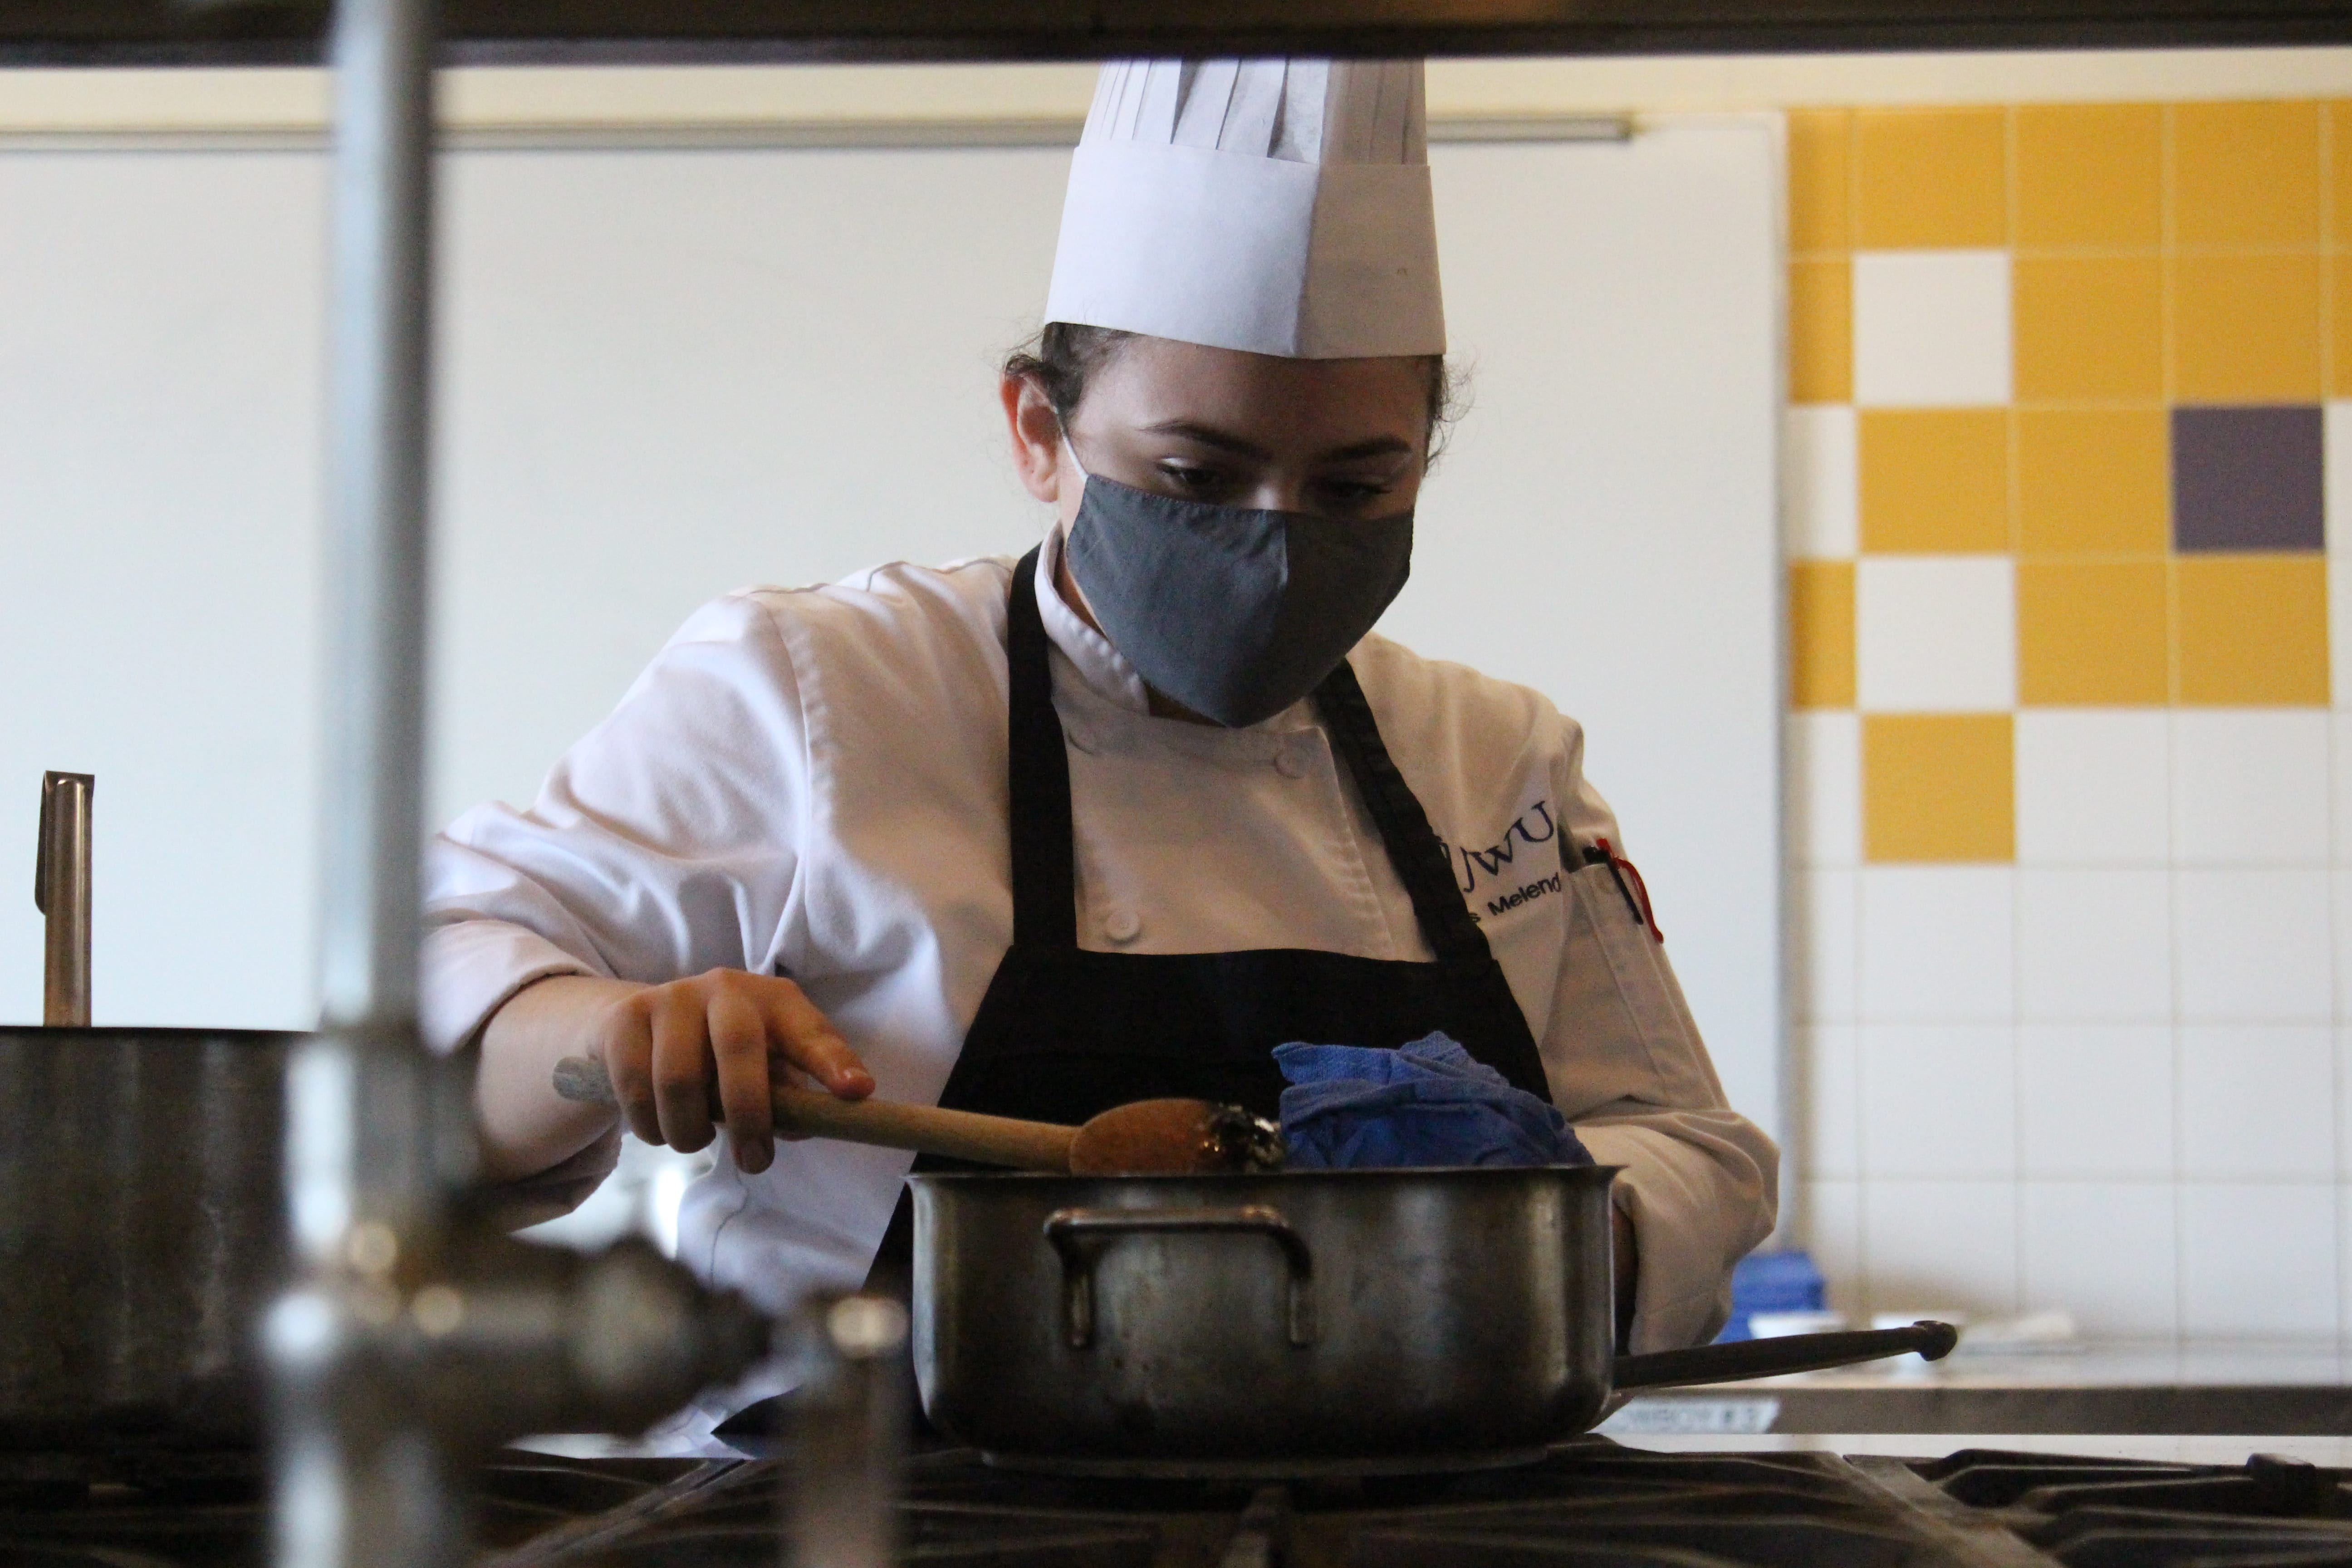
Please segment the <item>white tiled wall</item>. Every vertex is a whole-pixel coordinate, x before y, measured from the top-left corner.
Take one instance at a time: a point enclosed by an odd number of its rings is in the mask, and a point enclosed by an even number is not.
[[[2065,1307],[2091,1331],[2124,1335],[2335,1336],[2352,1277],[2352,819],[2338,758],[2352,759],[2352,710],[2024,710],[2016,719],[2016,865],[1862,865],[1852,712],[1790,716],[1795,991],[1811,1095],[1807,1145],[1807,1235],[1843,1306],[1856,1311],[1941,1307],[1994,1313]]]
[[[2334,637],[2336,709],[2018,709],[2009,655],[2011,566],[2002,557],[1864,557],[1856,579],[1857,710],[1802,710],[1788,717],[1792,993],[1810,1099],[1803,1146],[1805,1236],[1849,1311],[1948,1308],[1985,1314],[2063,1307],[2092,1333],[2233,1338],[2352,1336],[2352,635]],[[1864,862],[1858,783],[1863,712],[2013,711],[2015,863],[1881,866]],[[1970,342],[1938,339],[1927,320],[1937,299],[1990,310],[1991,274],[1969,252],[1868,258],[1854,273],[1857,401],[1991,401],[2007,396],[2006,368],[1975,363]],[[1854,430],[1850,408],[1799,408],[1789,426],[1789,553],[1801,559],[1851,552]],[[2326,407],[2331,626],[2352,627],[2352,403]]]
[[[1793,992],[1811,1095],[1804,1156],[1807,1237],[1849,1310],[1944,1307],[1995,1313],[2064,1306],[2093,1333],[2326,1338],[2352,1332],[2339,1301],[2352,1300],[2352,637],[2337,637],[2336,710],[2026,710],[2015,715],[2015,864],[1864,865],[1856,711],[1806,711],[1789,717]],[[1864,563],[1857,585],[1858,696],[1861,710],[2009,709],[2014,692],[1974,689],[2008,661],[1948,646],[2004,622],[2005,562],[1932,558]],[[1807,470],[1851,470],[1851,414],[1805,410],[1790,423],[1792,554],[1836,553],[1853,535],[1837,479],[1811,495]],[[2331,539],[2352,533],[2352,405],[2328,408]],[[1968,287],[1966,268],[1938,261],[1871,283],[1857,276],[1858,323],[1873,294]],[[2334,562],[2332,624],[2352,627],[2352,560]],[[1972,375],[1962,343],[1942,347],[1955,386]]]

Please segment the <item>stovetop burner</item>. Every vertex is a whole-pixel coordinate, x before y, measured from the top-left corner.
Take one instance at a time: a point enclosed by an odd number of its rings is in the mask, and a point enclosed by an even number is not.
[[[2300,1568],[2352,1563],[2352,1531],[2342,1472],[2259,1456],[2242,1468],[1970,1450],[1939,1460],[1848,1459],[1823,1453],[1665,1454],[1586,1438],[1524,1468],[1415,1478],[1315,1480],[1257,1488],[1206,1482],[1084,1480],[1000,1471],[960,1449],[920,1456],[910,1466],[902,1513],[906,1563],[944,1568],[1018,1563],[1045,1568]],[[788,1478],[776,1461],[760,1461],[645,1514],[635,1528],[552,1552],[528,1546],[494,1568],[746,1568],[769,1563]]]
[[[1860,1460],[1864,1469],[1895,1493],[1947,1519],[1993,1526],[2013,1534],[2069,1568],[2352,1568],[2352,1475],[2295,1458],[2257,1454],[2237,1468],[1970,1449],[1934,1461]]]
[[[268,1568],[268,1515],[265,1460],[257,1453],[132,1449],[103,1454],[0,1454],[0,1568]],[[531,1541],[568,1539],[570,1526],[628,1517],[634,1505],[670,1496],[683,1479],[725,1474],[738,1466],[669,1459],[579,1461],[516,1453],[478,1472],[474,1534],[478,1546],[494,1552]]]
[[[2352,1568],[2352,1494],[2346,1472],[2263,1455],[2232,1468],[1975,1449],[1926,1461],[1801,1453],[1686,1454],[1636,1451],[1589,1437],[1517,1470],[1265,1485],[1056,1478],[996,1470],[965,1449],[924,1453],[910,1460],[901,1512],[904,1563],[950,1568]],[[581,1460],[513,1454],[479,1474],[478,1568],[774,1568],[792,1473],[785,1460]],[[151,1455],[106,1459],[0,1456],[0,1568],[266,1568],[266,1511],[260,1467],[252,1455]]]

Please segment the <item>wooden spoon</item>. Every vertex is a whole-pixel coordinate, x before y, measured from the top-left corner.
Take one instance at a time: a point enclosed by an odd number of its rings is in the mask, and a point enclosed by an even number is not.
[[[1153,1099],[1114,1107],[1076,1128],[893,1101],[846,1100],[779,1082],[772,1086],[774,1120],[779,1133],[814,1136],[1022,1169],[1084,1175],[1257,1172],[1280,1168],[1284,1148],[1279,1128],[1236,1107],[1190,1099]],[[571,1056],[557,1062],[552,1077],[556,1093],[567,1100],[618,1108],[617,1097],[602,1061]]]

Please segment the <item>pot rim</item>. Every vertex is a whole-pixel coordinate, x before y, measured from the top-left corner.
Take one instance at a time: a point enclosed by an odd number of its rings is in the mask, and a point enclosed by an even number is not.
[[[189,1043],[224,1041],[243,1044],[290,1043],[308,1037],[313,1031],[174,1026],[114,1025],[80,1026],[0,1024],[0,1038],[22,1039],[33,1038],[54,1042],[117,1043],[126,1039],[152,1039],[159,1042]]]
[[[1162,1186],[1203,1184],[1238,1185],[1266,1182],[1335,1184],[1398,1184],[1442,1178],[1451,1181],[1499,1183],[1518,1182],[1532,1176],[1605,1187],[1626,1167],[1599,1163],[1587,1165],[1391,1166],[1339,1169],[1288,1169],[1255,1173],[1213,1172],[1185,1173],[1081,1174],[1020,1171],[952,1171],[911,1173],[904,1179],[912,1185],[946,1186],[967,1184],[1112,1183]]]

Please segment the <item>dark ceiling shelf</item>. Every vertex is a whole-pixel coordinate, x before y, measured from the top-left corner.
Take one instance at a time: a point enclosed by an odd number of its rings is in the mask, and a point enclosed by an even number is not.
[[[2352,43],[2351,0],[451,0],[445,17],[456,63],[737,62],[764,60],[1042,60],[1139,54],[1287,52],[1373,55],[1734,53]],[[0,64],[291,64],[316,60],[325,8],[319,3],[180,3],[176,0],[0,0]]]

